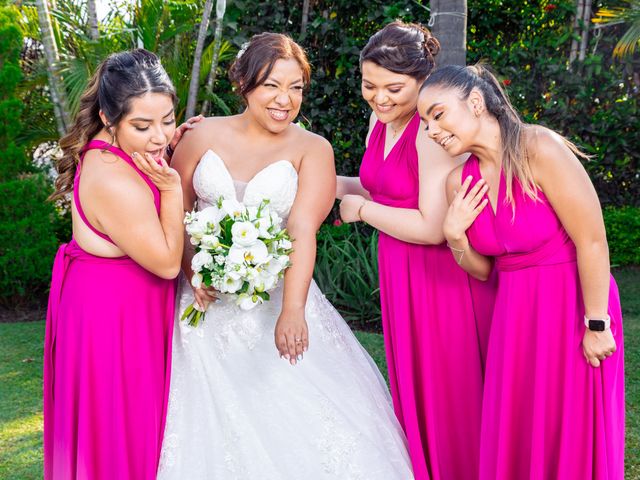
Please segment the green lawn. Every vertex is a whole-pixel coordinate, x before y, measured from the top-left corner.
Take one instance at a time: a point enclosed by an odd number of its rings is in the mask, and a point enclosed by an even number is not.
[[[0,479],[42,479],[41,453],[42,418],[41,393],[44,322],[31,322],[29,323],[0,324]],[[626,480],[640,480],[640,269],[626,269],[613,272],[620,286],[625,316],[625,349],[627,380],[627,409]],[[380,335],[357,331],[358,338],[373,357],[381,369],[386,374],[383,340]]]

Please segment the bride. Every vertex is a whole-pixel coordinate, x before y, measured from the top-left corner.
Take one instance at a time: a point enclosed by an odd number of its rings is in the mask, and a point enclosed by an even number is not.
[[[209,207],[221,196],[253,205],[268,197],[271,207],[283,218],[294,241],[291,266],[269,300],[249,311],[241,311],[233,301],[211,290],[193,289],[188,282],[192,252],[185,251],[173,345],[171,391],[158,479],[240,479],[281,480],[289,478],[325,479],[404,480],[413,478],[403,434],[392,410],[388,391],[375,364],[312,280],[315,257],[315,233],[333,205],[336,178],[331,147],[326,140],[291,123],[299,113],[304,88],[309,82],[310,68],[303,50],[287,36],[271,33],[254,36],[232,66],[229,75],[247,104],[241,115],[204,119],[177,146],[172,165],[181,173],[186,206]],[[179,320],[184,310],[195,301],[207,311],[204,321],[195,329]]]

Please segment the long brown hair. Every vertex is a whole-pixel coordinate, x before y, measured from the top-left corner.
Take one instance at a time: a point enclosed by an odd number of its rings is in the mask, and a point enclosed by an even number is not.
[[[500,128],[502,149],[502,166],[506,182],[506,198],[515,210],[512,184],[514,177],[518,180],[525,194],[534,200],[538,200],[538,188],[535,183],[523,134],[528,125],[522,121],[496,76],[484,65],[479,64],[471,66],[462,66],[450,65],[439,68],[422,84],[421,91],[430,86],[458,89],[461,94],[461,99],[466,100],[474,87],[482,93],[487,111],[497,120]],[[578,156],[584,158],[589,158],[566,138],[562,137],[567,146]]]
[[[73,190],[74,179],[80,156],[85,145],[104,128],[110,132],[129,111],[131,99],[151,92],[168,94],[176,104],[177,99],[174,87],[156,55],[143,49],[114,53],[100,64],[81,97],[79,109],[74,122],[66,135],[62,137],[59,143],[63,154],[56,160],[57,177],[55,183],[55,191],[48,199],[53,200],[60,199]],[[109,123],[104,125],[99,114],[102,110]]]

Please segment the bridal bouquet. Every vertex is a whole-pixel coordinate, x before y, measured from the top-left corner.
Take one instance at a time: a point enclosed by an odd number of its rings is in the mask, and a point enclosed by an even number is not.
[[[225,200],[220,198],[216,205],[187,214],[184,221],[191,244],[195,246],[195,254],[190,264],[194,273],[191,283],[196,289],[204,285],[213,287],[220,292],[234,296],[237,305],[244,310],[249,310],[270,299],[268,292],[276,287],[278,280],[284,276],[284,270],[290,266],[289,255],[293,250],[290,235],[281,226],[282,220],[277,213],[269,209],[269,200],[264,200],[257,206],[246,206],[235,200]],[[199,311],[194,303],[187,308],[180,320],[188,320],[188,325],[197,326],[204,318],[204,312]]]

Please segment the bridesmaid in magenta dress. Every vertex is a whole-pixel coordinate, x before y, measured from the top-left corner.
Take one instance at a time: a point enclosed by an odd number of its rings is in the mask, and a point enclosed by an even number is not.
[[[472,157],[448,177],[447,193],[451,204],[443,229],[457,262],[470,274],[485,279],[493,262],[498,272],[498,287],[488,349],[481,437],[480,480],[547,479],[578,480],[622,480],[624,476],[624,371],[622,318],[618,290],[610,274],[605,229],[596,192],[578,158],[581,154],[572,143],[546,128],[522,123],[495,77],[483,67],[448,67],[437,71],[425,82],[418,106],[432,138],[442,144],[451,156],[470,151]]]
[[[64,154],[57,165],[59,172],[54,199],[72,192],[73,240],[60,247],[54,263],[46,328],[44,356],[44,457],[46,479],[137,480],[154,479],[159,459],[169,384],[171,338],[174,313],[174,277],[178,274],[182,249],[182,197],[179,175],[161,158],[175,131],[174,88],[155,55],[142,49],[112,55],[100,65],[83,96],[75,123],[60,143]]]
[[[486,336],[492,303],[491,288],[477,282],[476,289],[470,288],[471,280],[456,264],[444,242],[442,224],[446,211],[445,180],[452,168],[450,157],[427,136],[416,109],[420,85],[432,69],[439,44],[423,26],[394,22],[373,36],[361,53],[362,93],[373,111],[370,129],[359,178],[339,177],[338,194],[342,199],[340,216],[347,222],[362,220],[379,230],[379,270],[383,328],[390,384],[396,414],[406,434],[416,480],[476,480],[478,473],[480,424],[483,381],[483,340]]]

